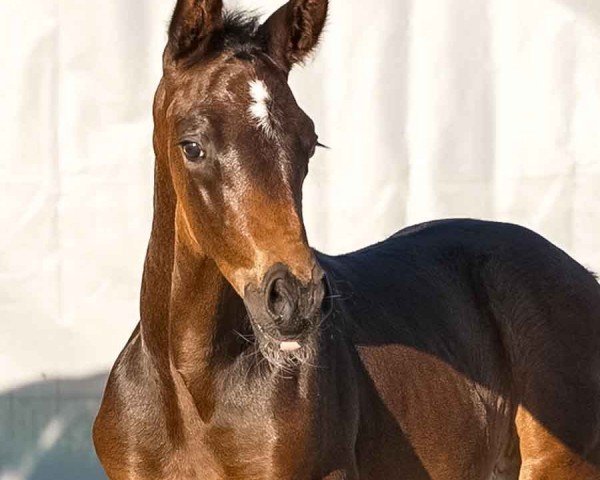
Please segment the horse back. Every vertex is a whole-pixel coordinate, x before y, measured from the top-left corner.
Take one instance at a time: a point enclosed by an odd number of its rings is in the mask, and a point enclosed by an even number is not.
[[[402,231],[382,243],[348,255],[320,258],[335,285],[338,309],[336,324],[356,352],[357,366],[363,373],[363,405],[379,405],[368,409],[359,440],[365,458],[373,458],[375,449],[388,449],[387,458],[413,458],[409,471],[422,471],[425,478],[484,478],[494,472],[513,478],[518,470],[519,454],[516,445],[515,419],[519,407],[526,409],[542,426],[575,451],[590,453],[598,428],[600,401],[600,287],[588,271],[555,246],[533,232],[515,225],[467,220],[448,220],[415,226]],[[372,467],[366,478],[387,478],[383,468],[402,472],[403,465],[362,462]],[[569,405],[583,401],[588,408],[566,416]],[[388,430],[385,443],[377,440],[377,432]]]

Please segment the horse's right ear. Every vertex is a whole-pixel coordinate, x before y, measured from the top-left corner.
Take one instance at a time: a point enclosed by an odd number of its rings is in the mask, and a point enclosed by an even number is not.
[[[207,47],[213,34],[223,27],[223,0],[178,0],[172,18],[169,29],[169,38],[166,51],[166,57],[172,61],[177,61],[189,55]]]

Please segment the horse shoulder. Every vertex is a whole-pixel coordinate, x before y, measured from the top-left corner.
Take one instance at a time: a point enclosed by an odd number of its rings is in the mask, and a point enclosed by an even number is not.
[[[96,451],[110,479],[165,478],[165,470],[170,468],[169,461],[172,456],[172,447],[168,432],[177,424],[177,413],[175,405],[168,401],[170,396],[165,385],[165,376],[161,374],[145,352],[138,326],[118,358],[109,376],[101,406],[93,427],[93,440]]]

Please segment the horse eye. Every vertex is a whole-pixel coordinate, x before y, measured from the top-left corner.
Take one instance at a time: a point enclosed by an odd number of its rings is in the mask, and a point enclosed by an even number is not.
[[[182,144],[182,148],[185,155],[190,161],[197,161],[206,157],[206,153],[197,142],[186,142]]]

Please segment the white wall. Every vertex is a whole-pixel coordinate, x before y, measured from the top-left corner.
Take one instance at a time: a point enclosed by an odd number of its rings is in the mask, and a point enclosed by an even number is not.
[[[305,205],[309,235],[314,245],[328,252],[347,251],[381,239],[407,224],[438,217],[468,216],[514,221],[540,231],[589,267],[600,271],[600,4],[594,0],[445,0],[332,0],[330,20],[320,53],[312,64],[294,73],[292,81],[301,105],[315,119],[320,137],[333,149],[317,153],[306,189]],[[9,0],[0,2],[0,226],[0,392],[45,377],[83,376],[109,368],[138,319],[138,292],[152,209],[151,101],[160,73],[160,60],[172,0]],[[247,0],[243,2],[271,12],[280,1]]]

